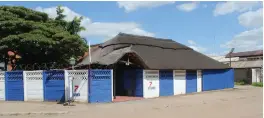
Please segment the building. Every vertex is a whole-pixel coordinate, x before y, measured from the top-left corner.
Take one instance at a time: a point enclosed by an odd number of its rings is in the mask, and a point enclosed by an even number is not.
[[[244,81],[250,84],[253,82],[262,82],[262,78],[263,56],[263,50],[257,50],[253,51],[239,52],[228,54],[227,54],[224,56],[213,56],[212,58],[216,60],[225,64],[230,64],[230,58],[231,60],[231,67],[235,69],[235,81]]]
[[[94,69],[97,68],[109,68],[113,69],[113,86],[114,96],[132,96],[148,98],[155,97],[189,93],[228,88],[234,88],[233,79],[233,70],[227,65],[219,62],[193,50],[193,49],[169,39],[165,39],[120,33],[117,36],[101,44],[92,46],[91,49],[91,54],[85,57],[77,64],[77,68],[81,69],[90,67]],[[90,63],[89,56],[91,56],[91,61]]]

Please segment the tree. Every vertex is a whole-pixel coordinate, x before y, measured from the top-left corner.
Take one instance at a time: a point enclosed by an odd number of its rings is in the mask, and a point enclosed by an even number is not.
[[[15,52],[15,55],[20,55],[21,59],[16,63],[23,64],[45,63],[54,62],[63,64],[67,64],[69,59],[72,57],[79,58],[77,57],[82,56],[87,49],[88,48],[84,40],[77,33],[83,29],[77,24],[81,22],[82,18],[77,18],[70,22],[64,21],[63,9],[59,6],[57,9],[58,17],[55,19],[50,19],[46,13],[38,12],[24,7],[10,6],[0,6],[0,54],[7,58],[7,52],[10,51]],[[6,61],[7,61],[5,57],[1,59]],[[74,25],[70,24],[74,21]],[[71,30],[74,28],[77,30]]]

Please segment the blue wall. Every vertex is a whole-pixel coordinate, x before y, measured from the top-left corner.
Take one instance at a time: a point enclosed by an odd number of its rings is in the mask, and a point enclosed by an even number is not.
[[[5,75],[5,86],[6,88],[5,87],[6,100],[9,101],[24,101],[24,92],[23,71],[9,71],[11,72],[6,72]]]
[[[197,71],[195,70],[187,70],[186,73],[186,93],[190,93],[197,92]]]
[[[44,101],[51,101],[64,102],[65,100],[65,83],[64,70],[51,70],[49,71],[44,71],[43,74],[43,80],[44,96]]]
[[[173,75],[173,71],[171,70],[160,70],[159,73],[159,80],[160,84],[159,82],[160,92],[160,96],[170,96],[174,95],[174,90]]]
[[[214,90],[229,88],[233,88],[234,86],[234,70],[232,69],[220,69],[222,70],[218,69],[220,70],[203,70],[202,73],[202,89],[203,91]]]
[[[91,76],[90,85],[90,89],[89,102],[92,103],[99,103],[108,102],[112,102],[112,79],[111,81],[112,75],[111,70],[91,70],[90,72]]]

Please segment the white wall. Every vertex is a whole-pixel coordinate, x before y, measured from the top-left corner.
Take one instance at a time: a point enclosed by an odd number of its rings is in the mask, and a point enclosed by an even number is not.
[[[0,100],[5,100],[5,72],[2,72],[1,70],[0,75]]]
[[[159,70],[144,70],[143,73],[143,94],[144,98],[150,98],[159,97]]]
[[[43,86],[43,71],[23,71],[23,75],[24,89],[24,101],[42,101],[44,100],[43,91],[44,93]]]
[[[252,83],[255,82],[260,82],[261,71],[260,73],[261,69],[259,68],[256,68],[252,69]]]
[[[174,83],[174,95],[185,94],[186,92],[186,71],[184,70],[175,70],[173,71]]]
[[[197,92],[201,92],[202,90],[202,71],[201,70],[197,70]]]
[[[70,99],[75,101],[82,102],[88,102],[88,70],[65,70],[65,96],[66,101]]]

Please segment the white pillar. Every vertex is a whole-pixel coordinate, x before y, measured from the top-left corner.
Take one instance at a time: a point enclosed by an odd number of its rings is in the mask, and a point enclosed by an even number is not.
[[[256,69],[251,69],[252,71],[252,84],[254,82],[258,82],[257,77]]]

